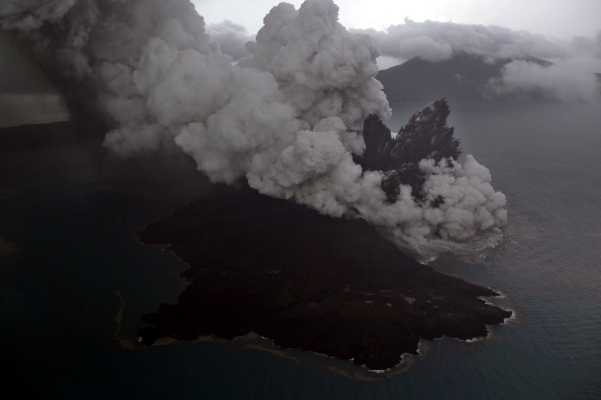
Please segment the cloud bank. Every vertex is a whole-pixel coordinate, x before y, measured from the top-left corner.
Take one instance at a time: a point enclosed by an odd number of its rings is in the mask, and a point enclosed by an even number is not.
[[[549,65],[544,65],[526,60],[515,60],[505,66],[501,77],[492,81],[490,86],[499,94],[536,94],[556,101],[596,103],[601,101],[601,37],[601,32],[594,38],[588,38],[580,37],[565,45],[566,50],[564,56],[555,60]]]
[[[384,230],[398,245],[429,259],[447,251],[469,254],[479,252],[498,239],[507,220],[506,197],[492,188],[490,172],[470,155],[460,160],[424,161],[418,166],[425,174],[424,197],[442,199],[442,207],[417,201],[409,186],[401,185],[397,201],[390,203],[381,187],[384,171],[365,171],[353,159],[366,148],[361,132],[367,116],[390,117],[390,109],[381,85],[376,79],[378,50],[367,36],[348,32],[338,21],[338,7],[330,0],[307,0],[299,9],[282,2],[268,13],[253,45],[247,47],[250,55],[236,63],[222,39],[211,39],[203,20],[187,0],[105,0],[55,1],[51,11],[47,1],[29,1],[24,13],[16,15],[11,5],[0,5],[3,29],[19,30],[34,44],[40,54],[69,86],[83,88],[86,99],[92,98],[114,126],[105,139],[105,145],[122,156],[176,146],[195,160],[199,170],[215,182],[233,183],[242,179],[260,193],[301,203],[329,216],[362,218]],[[230,35],[233,27],[221,27],[221,32]]]
[[[515,60],[504,67],[502,77],[491,81],[491,88],[499,94],[537,94],[548,99],[566,102],[584,102],[588,103],[597,102],[601,99],[601,85],[596,75],[601,69],[601,60],[588,58],[572,58],[564,60],[560,60],[549,66],[545,66],[532,62]]]
[[[482,57],[486,61],[506,63],[501,75],[490,82],[489,88],[492,95],[514,95],[568,102],[595,102],[599,100],[600,89],[596,74],[601,72],[601,33],[595,38],[576,38],[571,43],[555,41],[540,35],[493,26],[473,25],[428,21],[421,23],[406,20],[404,24],[392,26],[385,31],[366,30],[361,32],[371,37],[386,60],[386,65],[393,65],[392,58],[399,62],[417,57],[430,62],[439,62],[447,60],[460,53],[465,53]],[[550,61],[549,66],[539,61]]]
[[[540,35],[494,26],[459,24],[448,22],[436,22],[432,21],[420,22],[405,20],[404,24],[390,26],[386,31],[365,30],[361,31],[374,39],[380,51],[383,55],[396,58],[400,60],[408,60],[415,57],[434,62],[447,60],[457,53],[466,53],[494,59],[535,57],[545,59],[557,58],[563,56],[565,52],[563,46]]]

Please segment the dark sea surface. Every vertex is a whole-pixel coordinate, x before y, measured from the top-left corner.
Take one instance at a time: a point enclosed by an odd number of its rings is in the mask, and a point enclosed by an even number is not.
[[[149,223],[211,190],[205,180],[195,175],[189,162],[177,158],[157,164],[151,160],[121,162],[105,154],[95,140],[61,142],[51,146],[2,147],[6,137],[0,136],[0,236],[16,244],[20,252],[0,259],[0,307],[2,356],[12,372],[2,375],[23,393],[56,398],[329,399],[601,399],[601,107],[589,105],[538,105],[497,108],[451,104],[453,121],[464,148],[492,170],[496,187],[506,193],[510,201],[510,223],[504,244],[479,263],[445,257],[434,265],[441,271],[502,291],[507,297],[497,303],[516,311],[518,317],[505,326],[492,328],[490,339],[469,344],[446,339],[423,343],[425,352],[408,372],[374,383],[356,381],[315,368],[315,362],[299,363],[263,352],[241,351],[234,346],[215,344],[178,344],[137,352],[121,351],[111,339],[119,327],[121,335],[134,335],[141,314],[154,311],[160,302],[173,302],[184,285],[178,276],[186,267],[173,256],[137,242],[135,233]],[[397,104],[391,127],[396,128],[423,104]],[[121,302],[118,292],[125,303],[122,326],[115,322]]]

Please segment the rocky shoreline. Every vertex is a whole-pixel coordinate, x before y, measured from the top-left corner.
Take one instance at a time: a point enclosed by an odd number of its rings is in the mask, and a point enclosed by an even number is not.
[[[191,267],[183,274],[189,284],[175,304],[161,304],[157,312],[145,316],[139,334],[141,342],[150,346],[167,337],[180,341],[194,341],[201,337],[212,336],[231,341],[253,332],[272,341],[277,348],[302,350],[347,360],[371,370],[385,371],[396,367],[404,355],[417,353],[420,339],[432,339],[444,336],[466,340],[487,336],[487,325],[502,324],[513,313],[484,302],[481,297],[495,297],[499,293],[440,273],[415,261],[401,252],[363,221],[330,218],[293,203],[262,196],[248,189],[221,188],[212,195],[179,210],[172,215],[146,228],[139,236],[147,245],[165,245]]]

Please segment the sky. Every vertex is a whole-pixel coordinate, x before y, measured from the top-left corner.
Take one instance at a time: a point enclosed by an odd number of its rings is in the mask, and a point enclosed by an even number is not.
[[[383,29],[391,25],[403,23],[405,17],[416,21],[430,20],[477,24],[498,25],[519,30],[525,30],[553,37],[566,39],[575,36],[591,36],[601,30],[601,0],[337,0],[340,9],[340,20],[346,26],[352,28],[368,28]],[[277,4],[278,0],[193,0],[199,12],[210,23],[216,23],[227,19],[245,26],[252,34],[261,27],[263,18],[270,8]],[[301,0],[288,0],[290,4],[300,5]]]

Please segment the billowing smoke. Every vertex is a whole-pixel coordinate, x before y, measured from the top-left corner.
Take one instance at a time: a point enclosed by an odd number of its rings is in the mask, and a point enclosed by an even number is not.
[[[204,22],[187,0],[55,0],[53,10],[47,10],[49,1],[30,1],[20,15],[4,2],[0,7],[4,28],[21,30],[67,84],[84,89],[87,98],[93,96],[99,108],[109,117],[115,129],[109,132],[104,144],[122,156],[176,145],[195,160],[199,169],[215,182],[233,183],[244,178],[252,188],[266,195],[293,200],[331,216],[363,218],[381,229],[400,246],[429,259],[447,250],[467,254],[481,251],[498,238],[507,219],[505,196],[492,188],[490,172],[471,156],[443,160],[423,159],[418,166],[424,178],[420,202],[409,185],[400,184],[395,201],[390,201],[383,189],[384,171],[366,171],[354,160],[364,152],[363,123],[371,115],[386,120],[391,112],[381,84],[376,80],[378,51],[368,36],[348,32],[338,21],[338,7],[330,0],[308,0],[298,9],[284,2],[271,10],[253,44],[247,47],[251,54],[237,63],[207,33]],[[28,20],[35,15],[35,24]]]
[[[574,38],[571,44],[572,51],[576,56],[583,57],[595,57],[601,60],[601,30],[594,38],[586,37],[578,37]]]
[[[508,59],[534,57],[544,59],[553,59],[563,56],[565,50],[562,44],[550,40],[542,36],[495,26],[460,24],[448,22],[416,22],[406,19],[404,24],[391,26],[385,31],[377,31],[371,30],[361,31],[372,37],[383,55],[401,60],[407,60],[416,57],[435,62],[449,59],[456,53],[466,53],[492,59]]]

